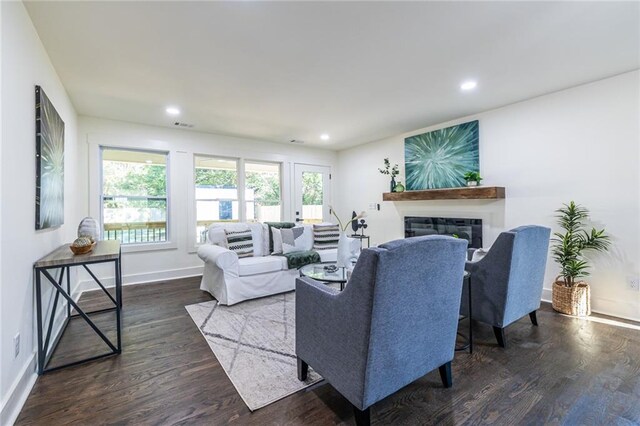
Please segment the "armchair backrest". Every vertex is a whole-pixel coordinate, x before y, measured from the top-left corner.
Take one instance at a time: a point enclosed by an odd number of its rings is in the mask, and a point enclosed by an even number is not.
[[[508,324],[539,308],[542,295],[543,284],[549,245],[550,229],[540,226],[529,225],[515,228],[508,232],[513,235],[511,242],[512,248],[504,319],[503,323]]]
[[[453,359],[467,245],[466,240],[436,235],[397,240],[362,252],[366,264],[376,265],[374,271],[363,270],[359,261],[344,292],[354,309],[370,315],[370,319],[363,318],[363,323],[369,323],[367,358],[364,366],[364,387],[363,404],[368,406],[396,391],[432,370]],[[376,257],[375,262],[371,262],[369,257]]]
[[[500,234],[482,261],[468,263],[467,268],[471,273],[471,280],[473,288],[473,317],[496,327],[505,327],[525,315],[539,308],[549,243],[550,229],[542,226],[529,225],[515,228]]]

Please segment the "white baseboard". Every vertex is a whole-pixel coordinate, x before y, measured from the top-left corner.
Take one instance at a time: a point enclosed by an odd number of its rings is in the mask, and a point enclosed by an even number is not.
[[[151,283],[170,280],[186,278],[202,275],[204,267],[202,266],[195,266],[193,267],[183,268],[136,274],[123,275],[123,286]],[[99,289],[99,287],[92,279],[80,281],[80,288],[83,292],[93,290]],[[101,283],[106,287],[115,287],[115,278],[111,275],[110,277],[100,278]]]
[[[631,303],[623,301],[620,301],[591,297],[591,308],[592,312],[619,318],[629,320],[640,322],[640,314],[638,311],[636,303]],[[551,304],[552,298],[552,289],[543,288],[542,300]]]
[[[0,407],[0,425],[4,426],[13,425],[17,419],[38,377],[36,370],[37,366],[37,351],[33,351],[9,390],[6,398],[2,403]],[[62,326],[65,319],[66,303],[62,303],[56,310],[56,317],[52,331],[51,342],[55,342],[58,336],[62,331]],[[77,282],[74,287],[71,293],[75,303],[79,300],[82,294],[80,290],[80,282]],[[48,316],[44,316],[44,321],[48,321]]]
[[[7,426],[13,425],[17,419],[19,414],[31,391],[37,380],[36,367],[36,354],[34,351],[9,390],[6,398],[2,403],[0,410],[0,425]]]

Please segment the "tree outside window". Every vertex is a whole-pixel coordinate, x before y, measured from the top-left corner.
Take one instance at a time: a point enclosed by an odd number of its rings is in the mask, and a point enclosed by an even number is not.
[[[162,242],[167,241],[167,153],[161,153],[133,150],[102,148],[102,202],[103,238],[118,240],[123,244]]]

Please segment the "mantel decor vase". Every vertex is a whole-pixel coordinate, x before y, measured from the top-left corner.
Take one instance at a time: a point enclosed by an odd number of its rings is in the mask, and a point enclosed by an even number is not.
[[[568,315],[580,317],[585,317],[591,315],[590,296],[590,287],[586,282],[582,281],[576,282],[571,286],[567,286],[562,276],[558,276],[553,283],[552,294],[552,306],[555,311]]]
[[[396,182],[394,177],[391,178],[390,187],[390,192],[395,192]]]
[[[405,186],[400,182],[399,182],[395,185],[394,190],[394,192],[400,193],[405,191]]]
[[[337,261],[336,263],[338,267],[345,267],[350,268],[353,261],[357,259],[360,249],[360,245],[357,239],[348,237],[344,232],[341,232],[338,242],[337,257]]]

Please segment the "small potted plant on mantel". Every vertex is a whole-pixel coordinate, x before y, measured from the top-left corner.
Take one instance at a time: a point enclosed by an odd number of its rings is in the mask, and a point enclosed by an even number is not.
[[[592,228],[589,233],[584,227],[584,223],[588,216],[588,210],[572,201],[556,211],[559,224],[564,232],[555,232],[552,241],[552,256],[561,268],[561,273],[554,281],[552,291],[552,305],[553,309],[564,314],[582,317],[590,315],[590,286],[579,278],[588,276],[589,261],[584,255],[584,251],[606,252],[610,245],[609,236],[605,234],[605,229],[599,230]]]
[[[482,179],[483,179],[477,171],[470,171],[466,173],[465,173],[463,177],[464,177],[467,186],[470,187],[474,187],[479,186]]]
[[[390,187],[390,192],[396,192],[396,183],[395,178],[399,173],[399,168],[398,163],[392,166],[388,158],[384,158],[384,168],[380,168],[378,169],[381,174],[387,175],[391,176]],[[403,189],[404,191],[404,186]],[[403,191],[398,191],[401,192]]]

